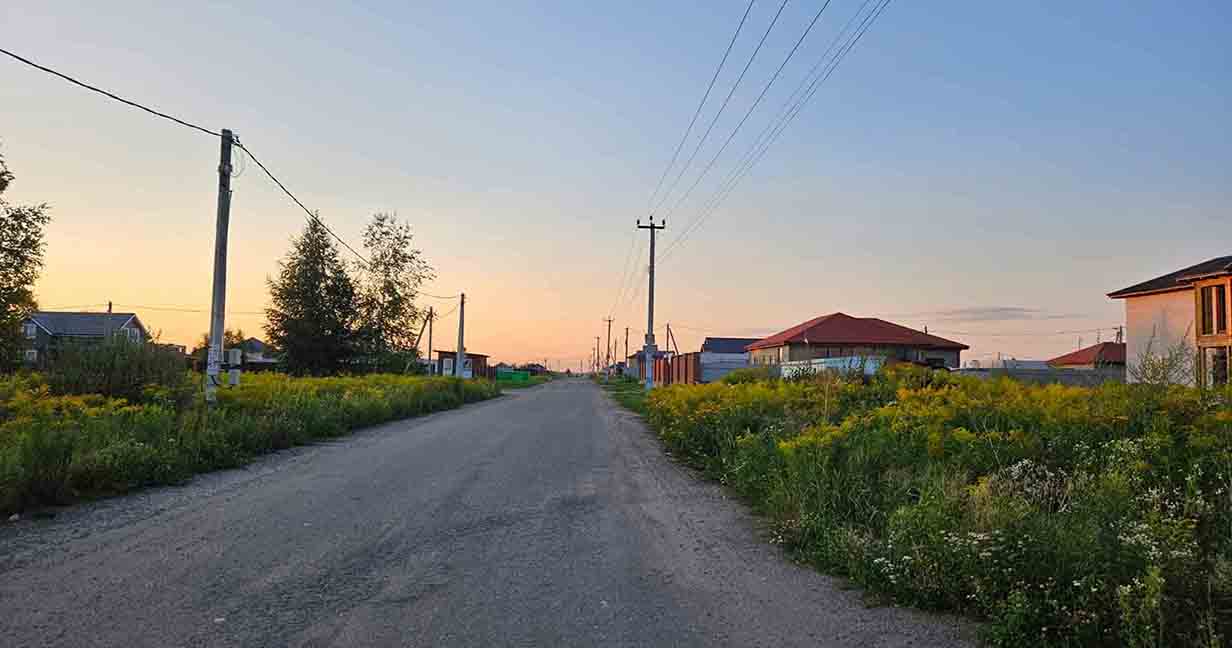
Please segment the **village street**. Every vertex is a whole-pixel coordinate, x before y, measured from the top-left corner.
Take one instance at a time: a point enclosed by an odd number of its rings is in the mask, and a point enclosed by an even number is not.
[[[974,634],[969,624],[916,611],[866,605],[860,592],[784,558],[743,506],[666,457],[654,436],[589,381],[568,379],[464,408],[374,428],[344,439],[270,455],[244,469],[201,475],[185,486],[155,489],[60,510],[54,519],[30,519],[0,527],[0,634],[10,646],[554,645],[773,646],[966,646]]]

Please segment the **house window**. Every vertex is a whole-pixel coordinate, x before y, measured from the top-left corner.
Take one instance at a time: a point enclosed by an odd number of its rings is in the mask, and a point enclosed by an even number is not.
[[[1229,361],[1230,347],[1207,347],[1202,349],[1203,359],[1203,382],[1205,386],[1216,387],[1227,385],[1229,380]]]
[[[140,330],[133,328],[126,329],[127,335],[129,340],[133,342],[140,342],[142,338]]]
[[[38,351],[35,349],[29,349],[24,352],[24,358],[26,362],[31,363],[36,363],[38,358]]]
[[[1216,330],[1217,333],[1226,333],[1228,329],[1228,323],[1227,321],[1228,315],[1226,290],[1224,285],[1214,286],[1215,290],[1215,295],[1214,306],[1216,310],[1215,316]]]
[[[37,336],[37,325],[32,322],[28,322],[23,325],[23,330],[25,338],[30,339],[35,339]]]
[[[1224,285],[1202,287],[1200,291],[1199,307],[1200,311],[1200,334],[1207,335],[1227,332],[1227,300],[1226,289]]]

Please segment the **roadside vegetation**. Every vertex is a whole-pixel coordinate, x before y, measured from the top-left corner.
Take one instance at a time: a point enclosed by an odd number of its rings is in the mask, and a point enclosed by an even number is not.
[[[1232,387],[1219,392],[1159,384],[1078,387],[1029,385],[1006,379],[984,381],[908,367],[891,367],[871,378],[822,374],[795,381],[779,381],[745,372],[719,384],[655,388],[641,408],[630,384],[609,384],[613,397],[645,415],[671,453],[735,490],[771,520],[777,537],[801,559],[825,571],[847,576],[882,601],[965,613],[986,621],[987,639],[997,646],[1225,646],[1232,642]]]
[[[643,383],[636,379],[623,376],[619,376],[606,383],[598,383],[605,388],[620,405],[644,416],[648,413],[646,403],[647,392]]]
[[[499,395],[499,390],[489,381],[465,381],[453,378],[378,374],[350,377],[296,378],[278,374],[248,374],[238,388],[220,390],[218,407],[205,409],[198,394],[199,382],[181,371],[182,380],[166,384],[146,383],[135,396],[125,383],[112,396],[96,392],[93,382],[73,383],[38,374],[0,376],[0,511],[7,513],[38,506],[63,503],[80,498],[114,494],[149,485],[181,482],[195,473],[242,465],[260,454],[345,434],[358,428],[447,409]],[[73,389],[76,384],[86,385],[86,394]]]

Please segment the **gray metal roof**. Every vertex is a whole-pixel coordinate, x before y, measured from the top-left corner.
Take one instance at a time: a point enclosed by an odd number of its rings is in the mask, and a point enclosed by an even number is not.
[[[30,319],[54,336],[86,337],[102,337],[108,332],[118,330],[131,320],[144,332],[144,328],[134,313],[97,313],[75,312],[46,312],[40,311],[34,313]]]
[[[730,353],[737,354],[744,353],[747,346],[760,340],[760,338],[711,337],[706,337],[703,342],[701,348],[701,352],[724,353]]]
[[[1232,273],[1232,256],[1225,256],[1216,258],[1154,278],[1107,294],[1111,298],[1122,298],[1142,294],[1187,288],[1189,282],[1208,276]]]

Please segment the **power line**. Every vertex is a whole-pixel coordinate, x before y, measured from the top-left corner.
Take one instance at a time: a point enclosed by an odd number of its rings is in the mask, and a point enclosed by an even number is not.
[[[5,49],[0,48],[0,52],[20,62],[60,78],[78,86],[103,95],[114,100],[186,127],[217,137],[221,137],[221,133],[208,129],[117,95],[108,91],[81,81],[48,67],[42,65]]]
[[[417,296],[423,296],[436,299],[447,300],[459,298],[460,294],[445,296],[437,295],[428,293],[421,291],[417,291]]]
[[[783,0],[778,10],[733,85],[692,152],[669,187],[660,198],[660,202],[651,209],[653,219],[653,213],[666,202],[667,198],[679,183],[685,173],[694,160],[736,91],[779,18],[789,0]]]
[[[611,317],[620,303],[625,292],[630,272],[630,262],[633,257],[633,253],[636,246],[636,230],[633,230],[630,234],[629,246],[625,256],[625,259],[620,276],[615,299],[608,315]]]
[[[211,309],[207,308],[172,306],[143,305],[116,303],[113,305],[133,309],[139,309],[157,311],[195,313],[209,313]],[[238,311],[228,310],[226,314],[237,315],[266,315],[265,311]]]
[[[809,84],[807,74],[801,85],[808,84],[808,90],[796,100],[790,99],[783,105],[787,110],[780,117],[776,126],[774,121],[766,128],[742,158],[742,161],[703,206],[699,214],[664,251],[659,258],[660,263],[665,259],[722,204],[739,183],[760,160],[807,104],[868,30],[891,0],[882,0],[863,19],[854,36],[847,41],[829,61],[829,65]],[[825,61],[836,44],[850,28],[851,24],[861,15],[868,4],[866,0],[812,69],[810,75]],[[763,142],[762,137],[773,127],[773,133]],[[799,93],[799,86],[793,97]]]
[[[84,82],[53,69],[42,65],[8,50],[0,48],[0,52],[20,62],[60,78],[76,85],[156,116],[215,137],[221,137],[221,133],[184,120],[120,96],[96,86]],[[329,228],[278,180],[260,160],[236,138],[234,143],[250,157],[279,188],[291,198],[311,219],[321,226],[335,239],[370,268],[369,261]]]
[[[330,229],[316,214],[311,211],[276,177],[269,170],[237,137],[235,141],[236,146],[245,152],[258,167],[289,197],[302,209],[309,218],[326,230],[329,234],[362,262],[367,268],[371,269],[371,263],[344,240]]]
[[[755,0],[750,0],[740,21],[728,44],[726,49],[687,127],[674,152],[668,165],[664,170],[648,202],[648,207],[653,204],[668,174],[674,166],[681,150],[692,130],[714,86],[716,81],[728,58],[754,3]]]
[[[439,321],[447,317],[456,311],[457,311],[460,305],[460,301],[459,304],[454,306],[455,307],[443,314],[437,315],[433,318],[437,321]]]
[[[674,213],[706,176],[722,154],[734,139],[748,119],[759,105],[780,75],[782,71],[794,56],[803,42],[830,4],[832,0],[827,0],[815,15],[803,33],[752,104],[713,157],[686,191],[674,204],[669,211],[668,215]]]

